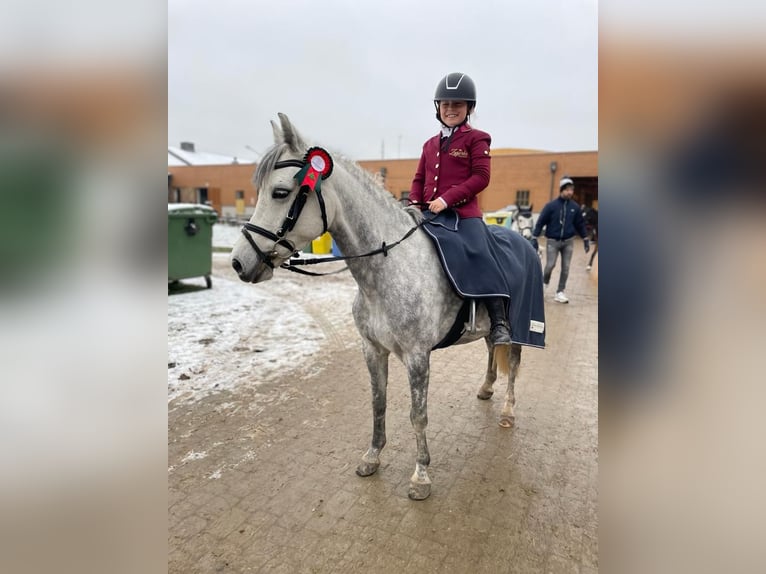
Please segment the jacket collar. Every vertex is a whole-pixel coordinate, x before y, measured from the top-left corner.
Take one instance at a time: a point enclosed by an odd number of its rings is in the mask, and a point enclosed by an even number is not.
[[[472,127],[466,122],[466,123],[462,125],[455,129],[454,133],[463,133],[472,131]],[[442,125],[440,132],[441,137],[448,137],[452,134],[451,130],[454,129]]]

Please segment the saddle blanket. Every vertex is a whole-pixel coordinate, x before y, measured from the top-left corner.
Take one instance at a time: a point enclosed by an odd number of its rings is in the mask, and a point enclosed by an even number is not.
[[[443,269],[456,292],[462,297],[468,299],[478,299],[490,297],[503,297],[506,301],[506,307],[510,325],[512,342],[522,345],[545,348],[545,325],[543,291],[543,276],[539,257],[530,243],[519,234],[509,229],[496,225],[488,225],[480,218],[461,218],[453,210],[446,210],[436,215],[425,211],[426,222],[422,228],[435,244]]]

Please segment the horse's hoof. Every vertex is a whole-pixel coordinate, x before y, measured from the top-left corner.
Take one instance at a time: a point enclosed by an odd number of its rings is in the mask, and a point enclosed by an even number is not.
[[[504,428],[511,428],[514,426],[515,422],[515,417],[511,416],[503,415],[500,419],[498,425]]]
[[[431,483],[419,483],[415,484],[411,483],[409,488],[408,497],[413,500],[423,500],[429,497],[431,492]]]
[[[363,462],[358,466],[356,470],[356,474],[361,477],[369,476],[373,474],[377,471],[379,467],[379,463],[371,463]]]
[[[482,400],[486,400],[490,399],[493,395],[495,391],[482,391],[480,390],[477,394],[477,398]]]

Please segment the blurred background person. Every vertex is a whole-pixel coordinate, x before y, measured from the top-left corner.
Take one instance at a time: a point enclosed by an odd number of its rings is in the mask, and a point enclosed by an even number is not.
[[[560,181],[560,196],[546,204],[541,212],[534,229],[533,234],[535,238],[539,237],[545,227],[546,247],[546,262],[544,270],[544,285],[548,287],[559,253],[561,254],[561,267],[558,284],[554,298],[556,302],[565,304],[569,302],[565,292],[574,246],[575,235],[579,235],[584,241],[584,249],[587,254],[590,248],[584,220],[580,206],[572,199],[574,192],[574,184],[571,178],[564,176]]]

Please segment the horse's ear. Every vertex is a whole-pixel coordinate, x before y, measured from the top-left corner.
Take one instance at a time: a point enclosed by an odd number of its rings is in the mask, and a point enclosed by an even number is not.
[[[281,130],[273,120],[271,120],[270,123],[272,127],[274,138],[274,144],[281,144],[284,140],[284,136]]]
[[[278,113],[282,129],[283,139],[284,143],[286,143],[293,152],[300,153],[305,152],[307,146],[300,135],[291,123],[288,117],[282,113]]]

